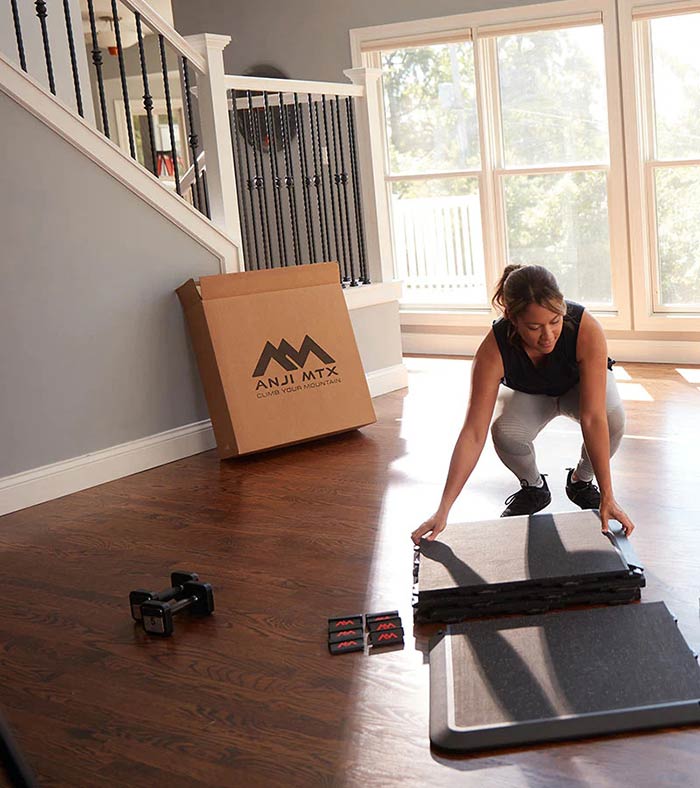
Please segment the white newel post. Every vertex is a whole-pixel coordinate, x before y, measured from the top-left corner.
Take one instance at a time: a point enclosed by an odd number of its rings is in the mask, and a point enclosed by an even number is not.
[[[238,258],[230,272],[244,271],[242,240],[228,109],[228,101],[223,61],[223,51],[231,40],[230,36],[211,34],[200,34],[186,37],[189,44],[205,58],[207,65],[207,74],[198,74],[197,89],[197,100],[199,111],[202,148],[206,151],[206,170],[212,221],[231,237],[238,249]]]
[[[394,270],[390,211],[385,180],[384,163],[383,122],[381,86],[381,69],[356,68],[343,71],[354,84],[364,86],[364,100],[355,102],[356,110],[356,132],[363,204],[364,208],[367,251],[371,278],[373,282],[389,282],[394,280]]]

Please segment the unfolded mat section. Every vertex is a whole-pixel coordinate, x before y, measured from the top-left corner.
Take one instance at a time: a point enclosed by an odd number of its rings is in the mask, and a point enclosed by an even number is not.
[[[430,642],[430,738],[434,746],[447,750],[466,752],[634,730],[700,723],[700,668],[664,602],[475,621],[449,627]]]

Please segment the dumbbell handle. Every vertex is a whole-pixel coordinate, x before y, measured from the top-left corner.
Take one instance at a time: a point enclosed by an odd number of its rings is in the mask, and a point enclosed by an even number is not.
[[[198,601],[199,597],[193,594],[192,596],[179,600],[170,606],[170,612],[173,614],[178,613],[177,612],[190,606]]]
[[[184,585],[178,585],[162,591],[157,593],[153,596],[154,601],[168,601],[174,598],[184,590]]]
[[[159,592],[146,592],[136,591],[132,592],[130,596],[132,612],[132,618],[137,621],[141,620],[140,606],[146,601],[151,601],[168,602],[176,597],[184,591],[184,584],[179,584],[163,590]]]

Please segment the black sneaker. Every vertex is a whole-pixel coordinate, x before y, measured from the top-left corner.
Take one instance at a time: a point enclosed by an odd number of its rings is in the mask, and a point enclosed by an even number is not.
[[[587,482],[583,481],[573,482],[572,479],[573,469],[569,467],[566,483],[566,493],[569,499],[575,504],[582,509],[599,509],[601,497],[598,487],[591,481]]]
[[[543,487],[529,486],[525,480],[521,480],[521,489],[507,498],[505,502],[507,508],[502,512],[501,517],[505,517],[530,514],[536,513],[546,507],[551,501],[551,496],[544,473],[542,476],[543,482]]]

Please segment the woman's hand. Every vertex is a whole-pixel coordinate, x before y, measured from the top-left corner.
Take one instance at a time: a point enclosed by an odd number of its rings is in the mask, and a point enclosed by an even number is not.
[[[606,500],[602,499],[600,505],[600,515],[603,533],[609,533],[608,521],[612,519],[621,523],[626,538],[630,536],[635,527],[631,520],[621,507],[617,503],[614,498]]]
[[[411,534],[411,538],[416,545],[419,544],[421,538],[427,534],[430,534],[426,537],[428,541],[432,541],[446,528],[446,517],[436,512]]]

